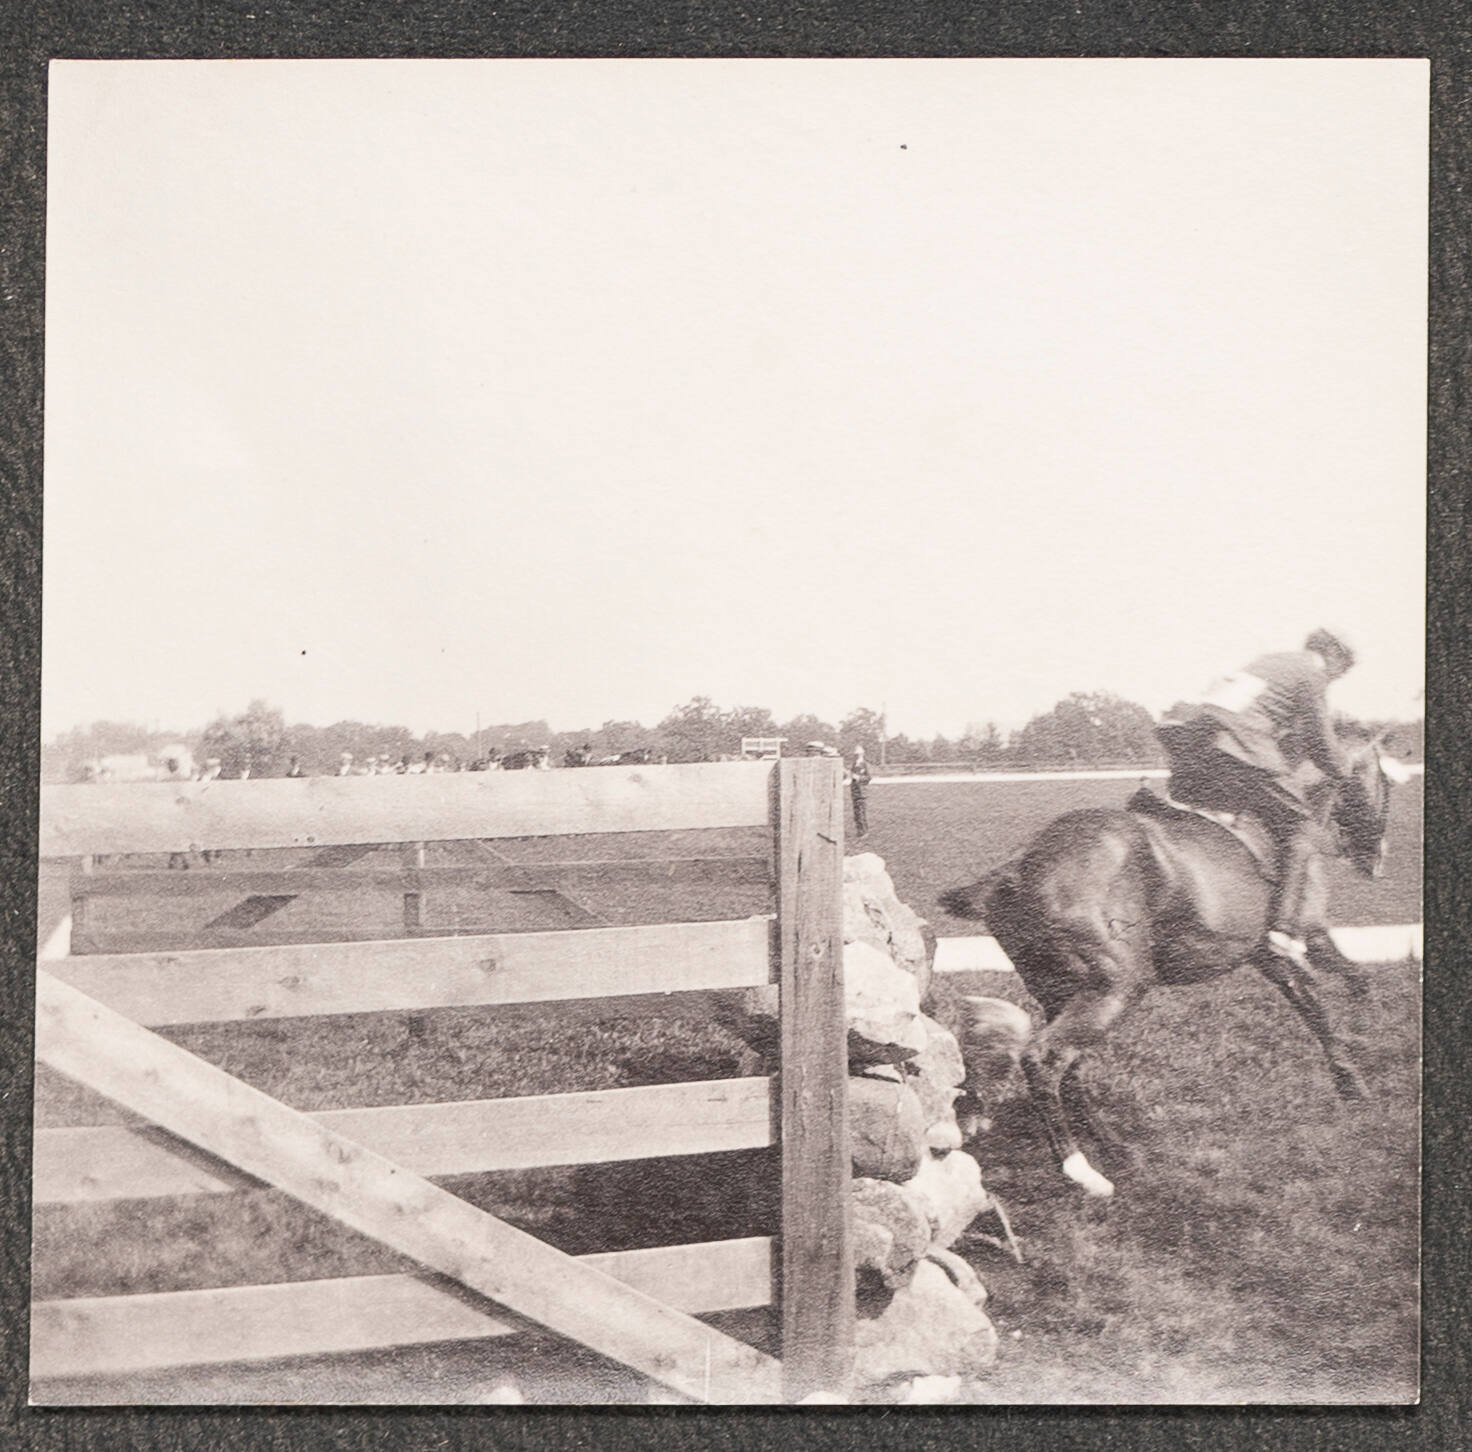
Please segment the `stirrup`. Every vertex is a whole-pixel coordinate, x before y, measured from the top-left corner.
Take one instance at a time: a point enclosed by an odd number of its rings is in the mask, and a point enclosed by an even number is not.
[[[1300,937],[1282,929],[1273,929],[1266,934],[1266,945],[1271,953],[1290,962],[1301,969],[1310,967],[1306,942]]]

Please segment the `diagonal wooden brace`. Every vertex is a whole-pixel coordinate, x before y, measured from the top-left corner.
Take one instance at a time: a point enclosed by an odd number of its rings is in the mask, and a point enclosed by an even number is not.
[[[500,1305],[700,1401],[716,1403],[776,1403],[782,1396],[780,1362],[591,1267],[587,1266],[222,1071],[39,969],[37,977],[37,1059],[197,1146]]]

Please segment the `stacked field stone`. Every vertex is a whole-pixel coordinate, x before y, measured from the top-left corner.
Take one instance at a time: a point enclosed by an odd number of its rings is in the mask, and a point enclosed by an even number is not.
[[[855,1395],[882,1393],[900,1401],[935,1387],[961,1396],[966,1380],[984,1371],[995,1356],[997,1336],[984,1310],[987,1293],[971,1267],[950,1249],[976,1217],[992,1205],[975,1158],[964,1152],[954,1104],[968,1076],[960,1044],[949,1030],[921,1010],[932,972],[934,939],[926,924],[897,897],[881,858],[866,853],[844,859],[844,961],[850,1069],[849,1110],[853,1165],[854,1243],[859,1305]]]
[[[972,1268],[951,1249],[977,1216],[994,1207],[976,1160],[965,1150],[954,1103],[963,1091],[978,1104],[993,1101],[1013,1072],[1030,1023],[1024,1011],[999,999],[962,999],[967,1055],[953,1033],[922,1009],[931,981],[935,939],[927,924],[898,898],[881,857],[863,853],[843,860],[843,925],[855,1269],[859,1315],[854,1395],[861,1400],[922,1401],[975,1399],[972,1383],[994,1359],[998,1337],[984,1310],[988,1294]],[[769,1073],[776,1065],[778,1027],[769,1002],[754,993],[722,1020],[749,1045],[744,1073]]]

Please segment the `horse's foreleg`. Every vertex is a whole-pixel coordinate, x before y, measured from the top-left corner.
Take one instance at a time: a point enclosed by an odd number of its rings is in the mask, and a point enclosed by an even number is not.
[[[1064,1174],[1094,1197],[1112,1196],[1114,1185],[1091,1166],[1076,1143],[1062,1105],[1061,1090],[1064,1077],[1072,1071],[1083,1049],[1099,1040],[1128,1004],[1129,998],[1121,992],[1087,990],[1076,995],[1031,1041],[1020,1058],[1032,1099]]]
[[[1367,1005],[1370,993],[1370,978],[1365,968],[1342,953],[1326,928],[1319,927],[1306,934],[1306,943],[1310,965],[1320,974],[1332,975],[1344,983],[1347,989],[1350,1007],[1346,1036],[1356,1036],[1365,1033]]]
[[[1339,950],[1326,928],[1316,928],[1305,936],[1310,961],[1318,972],[1334,974],[1344,981],[1354,998],[1363,999],[1368,996],[1370,985],[1369,975],[1363,966],[1349,958]]]
[[[1264,952],[1256,961],[1262,972],[1283,994],[1321,1045],[1326,1057],[1340,1097],[1347,1100],[1364,1099],[1368,1092],[1362,1078],[1330,1024],[1326,1013],[1310,978],[1285,960]]]
[[[1102,1112],[1081,1076],[1082,1058],[1076,1060],[1062,1078],[1060,1093],[1065,1112],[1073,1123],[1081,1125],[1086,1133],[1102,1148],[1111,1151],[1123,1151],[1126,1146]]]

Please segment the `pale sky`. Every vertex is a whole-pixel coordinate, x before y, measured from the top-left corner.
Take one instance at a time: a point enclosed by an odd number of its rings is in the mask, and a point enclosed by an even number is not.
[[[628,717],[652,724],[693,695],[836,719],[855,705],[887,706],[892,729],[923,736],[991,718],[1013,727],[1073,690],[1110,689],[1159,710],[1264,650],[1291,648],[1319,622],[1343,629],[1362,658],[1334,699],[1360,715],[1418,715],[1423,668],[1428,65],[1420,61],[736,61],[59,62],[51,66],[42,732],[106,717],[187,729],[263,696],[294,721],[366,720],[445,730],[545,716],[559,730]]]

